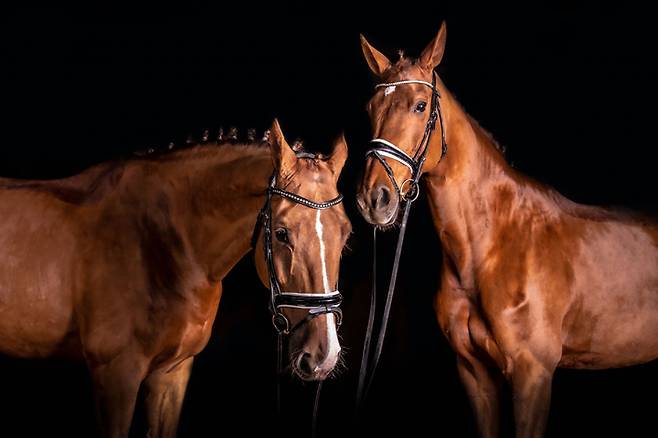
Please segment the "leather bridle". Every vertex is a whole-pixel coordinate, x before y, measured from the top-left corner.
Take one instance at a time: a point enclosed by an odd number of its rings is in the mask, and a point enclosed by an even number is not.
[[[374,322],[376,310],[376,241],[377,227],[373,227],[373,275],[369,316],[367,324],[357,391],[356,402],[357,412],[361,407],[362,403],[372,383],[382,350],[393,298],[406,227],[411,205],[417,198],[419,194],[419,182],[424,164],[428,155],[431,137],[438,119],[441,129],[441,162],[447,153],[447,147],[443,116],[440,105],[440,94],[436,84],[436,73],[432,71],[432,82],[417,80],[403,80],[394,82],[377,84],[374,89],[385,88],[385,96],[399,85],[412,84],[421,84],[431,88],[432,92],[430,114],[421,140],[412,157],[392,142],[381,138],[375,138],[371,140],[371,147],[366,153],[366,157],[372,156],[378,160],[385,170],[397,194],[399,202],[405,201],[405,205],[399,232],[384,310],[370,367],[369,366],[371,340],[373,336]],[[394,174],[386,159],[392,159],[406,166],[411,171],[411,177],[398,186]]]
[[[272,208],[271,203],[272,197],[276,195],[312,209],[321,210],[330,208],[341,203],[343,199],[342,194],[328,201],[316,202],[291,192],[276,187],[276,176],[272,175],[267,189],[265,203],[258,216],[252,239],[252,248],[256,245],[261,229],[264,233],[263,246],[268,275],[270,294],[270,310],[272,314],[272,323],[277,333],[283,335],[291,335],[303,325],[318,316],[329,313],[335,313],[338,326],[342,318],[340,307],[342,296],[338,290],[325,293],[311,292],[282,292],[276,273],[274,262],[272,244]],[[281,308],[291,308],[307,310],[307,316],[291,327],[290,320],[282,313]]]
[[[312,292],[283,292],[277,278],[273,255],[272,242],[272,197],[276,195],[298,204],[317,210],[327,209],[342,203],[343,197],[340,193],[336,198],[322,202],[316,202],[291,192],[276,187],[276,174],[273,174],[270,179],[266,193],[265,203],[259,213],[252,237],[252,248],[256,246],[261,230],[263,231],[263,248],[268,274],[270,294],[270,309],[272,316],[272,322],[277,334],[277,411],[280,411],[280,378],[283,371],[283,336],[291,335],[302,326],[318,316],[331,313],[335,315],[335,321],[338,329],[342,321],[342,312],[340,308],[342,296],[338,290],[324,293]],[[282,308],[290,308],[306,310],[307,315],[291,327],[290,321],[282,312]],[[320,388],[318,385],[318,397]]]
[[[392,142],[382,138],[375,138],[370,141],[371,147],[366,153],[366,157],[373,156],[382,164],[400,200],[416,199],[418,195],[418,182],[422,173],[422,169],[429,150],[429,145],[432,133],[438,120],[441,126],[441,138],[442,144],[441,161],[447,152],[447,144],[445,138],[443,118],[439,102],[440,94],[436,84],[436,75],[433,71],[432,82],[417,80],[403,80],[394,82],[377,84],[374,88],[395,89],[398,85],[413,84],[420,84],[429,87],[432,91],[429,117],[421,140],[413,155],[408,154]],[[386,159],[392,159],[404,165],[409,169],[411,176],[400,185],[396,182],[394,174]],[[410,185],[407,191],[402,192],[408,182]]]

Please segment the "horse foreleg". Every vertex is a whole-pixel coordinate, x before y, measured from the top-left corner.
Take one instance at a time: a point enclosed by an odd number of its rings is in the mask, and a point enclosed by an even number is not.
[[[483,364],[481,361],[473,357],[465,357],[458,354],[457,363],[457,368],[462,382],[465,388],[472,406],[476,419],[479,435],[484,438],[492,438],[498,436],[499,430],[501,383],[502,374],[497,370],[492,369]]]
[[[502,373],[486,364],[485,359],[492,363],[494,363],[499,354],[479,318],[473,311],[467,301],[463,301],[462,305],[454,307],[451,320],[452,324],[447,332],[452,346],[457,354],[457,368],[462,382],[466,390],[476,419],[478,431],[481,437],[491,438],[498,436],[499,430],[500,401]]]
[[[548,366],[528,350],[524,350],[514,356],[510,374],[508,377],[512,387],[516,433],[517,438],[543,437],[549,412],[550,404],[552,379],[555,368],[553,365]]]
[[[499,419],[502,372],[487,366],[485,359],[492,363],[503,364],[502,356],[480,316],[463,288],[458,287],[458,283],[448,268],[443,270],[442,288],[436,296],[435,307],[439,323],[451,346],[457,355],[457,368],[462,382],[466,390],[476,419],[478,431],[481,437],[497,437],[499,432]]]
[[[101,436],[109,438],[128,437],[134,411],[138,391],[147,369],[147,362],[141,358],[131,354],[119,354],[107,363],[90,365],[96,399],[101,432]]]
[[[166,370],[156,371],[147,377],[144,383],[146,392],[146,409],[148,425],[147,437],[151,438],[160,437],[176,437],[178,425],[183,402],[192,367],[193,356],[178,364],[173,370]]]

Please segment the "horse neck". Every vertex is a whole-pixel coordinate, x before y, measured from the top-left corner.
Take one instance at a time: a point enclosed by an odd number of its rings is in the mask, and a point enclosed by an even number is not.
[[[172,194],[174,200],[176,221],[180,224],[196,263],[211,280],[221,280],[250,249],[250,241],[259,211],[264,202],[266,188],[273,170],[269,149],[265,147],[224,145],[226,146],[209,146],[201,151],[200,157],[187,159],[183,156],[179,162],[164,163],[168,168],[166,173],[170,182],[169,186],[174,187]]]
[[[502,208],[491,199],[499,199],[502,192],[508,197],[504,201],[513,204],[517,202],[524,186],[523,177],[517,173],[508,165],[493,139],[467,113],[441,83],[441,106],[443,113],[448,147],[446,155],[442,161],[425,175],[426,185],[433,219],[441,240],[444,254],[450,258],[464,287],[475,284],[475,268],[484,257],[494,238],[492,232],[496,209]],[[440,148],[440,135],[434,135],[431,148]]]

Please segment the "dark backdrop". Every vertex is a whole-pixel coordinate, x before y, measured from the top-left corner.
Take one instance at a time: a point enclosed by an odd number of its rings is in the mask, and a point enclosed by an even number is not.
[[[519,7],[439,2],[330,4],[219,5],[197,8],[174,6],[53,8],[40,7],[5,9],[0,19],[0,176],[48,178],[71,175],[98,161],[129,155],[135,150],[183,141],[187,134],[225,126],[265,129],[276,115],[289,139],[301,136],[309,149],[326,150],[340,130],[345,129],[352,156],[342,182],[355,232],[342,266],[342,288],[346,296],[343,338],[349,370],[325,386],[321,404],[320,428],[325,435],[403,431],[411,435],[473,436],[473,420],[456,374],[453,354],[440,334],[432,312],[431,299],[436,289],[440,250],[422,197],[412,212],[390,329],[381,368],[359,429],[350,420],[369,290],[370,230],[354,209],[354,189],[370,127],[363,108],[374,84],[360,52],[358,36],[362,31],[373,45],[392,57],[399,47],[416,56],[435,34],[443,18],[449,22],[447,50],[439,73],[467,110],[507,148],[509,160],[519,169],[550,184],[574,200],[585,203],[612,204],[652,211],[658,203],[654,149],[656,31],[651,13],[622,2],[610,7],[591,2]],[[274,345],[266,307],[268,293],[257,280],[250,256],[229,275],[211,343],[196,361],[182,417],[181,436],[261,434],[272,424]],[[649,402],[658,390],[658,365],[652,364],[620,370],[556,372],[549,436],[656,436],[655,403]],[[55,361],[33,362],[0,357],[0,436],[91,435],[94,430],[90,385],[84,366]],[[313,386],[290,382],[286,386],[284,429],[295,436],[308,433]],[[380,254],[392,255],[393,236],[384,237]]]

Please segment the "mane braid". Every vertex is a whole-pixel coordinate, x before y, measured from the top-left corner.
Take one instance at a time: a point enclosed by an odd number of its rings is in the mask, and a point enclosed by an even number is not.
[[[216,154],[218,150],[224,150],[226,153],[255,152],[267,150],[267,143],[257,141],[252,143],[248,142],[239,142],[224,141],[220,142],[192,143],[183,148],[163,151],[160,153],[155,153],[150,155],[134,157],[129,158],[127,161],[137,160],[158,161],[172,161],[182,158],[204,158]]]
[[[261,139],[257,139],[256,133],[256,129],[251,128],[247,130],[247,135],[246,140],[238,138],[238,128],[232,127],[228,130],[228,135],[224,135],[224,130],[221,126],[217,131],[215,136],[211,136],[211,130],[207,129],[202,130],[201,140],[198,140],[191,134],[187,136],[185,141],[177,145],[173,142],[169,142],[165,147],[161,148],[153,146],[136,150],[132,152],[132,157],[142,158],[146,159],[153,158],[161,158],[167,156],[177,156],[176,152],[184,150],[193,149],[205,146],[216,147],[227,147],[231,146],[242,147],[256,147],[263,146],[267,143],[270,134],[269,129],[265,131]]]

